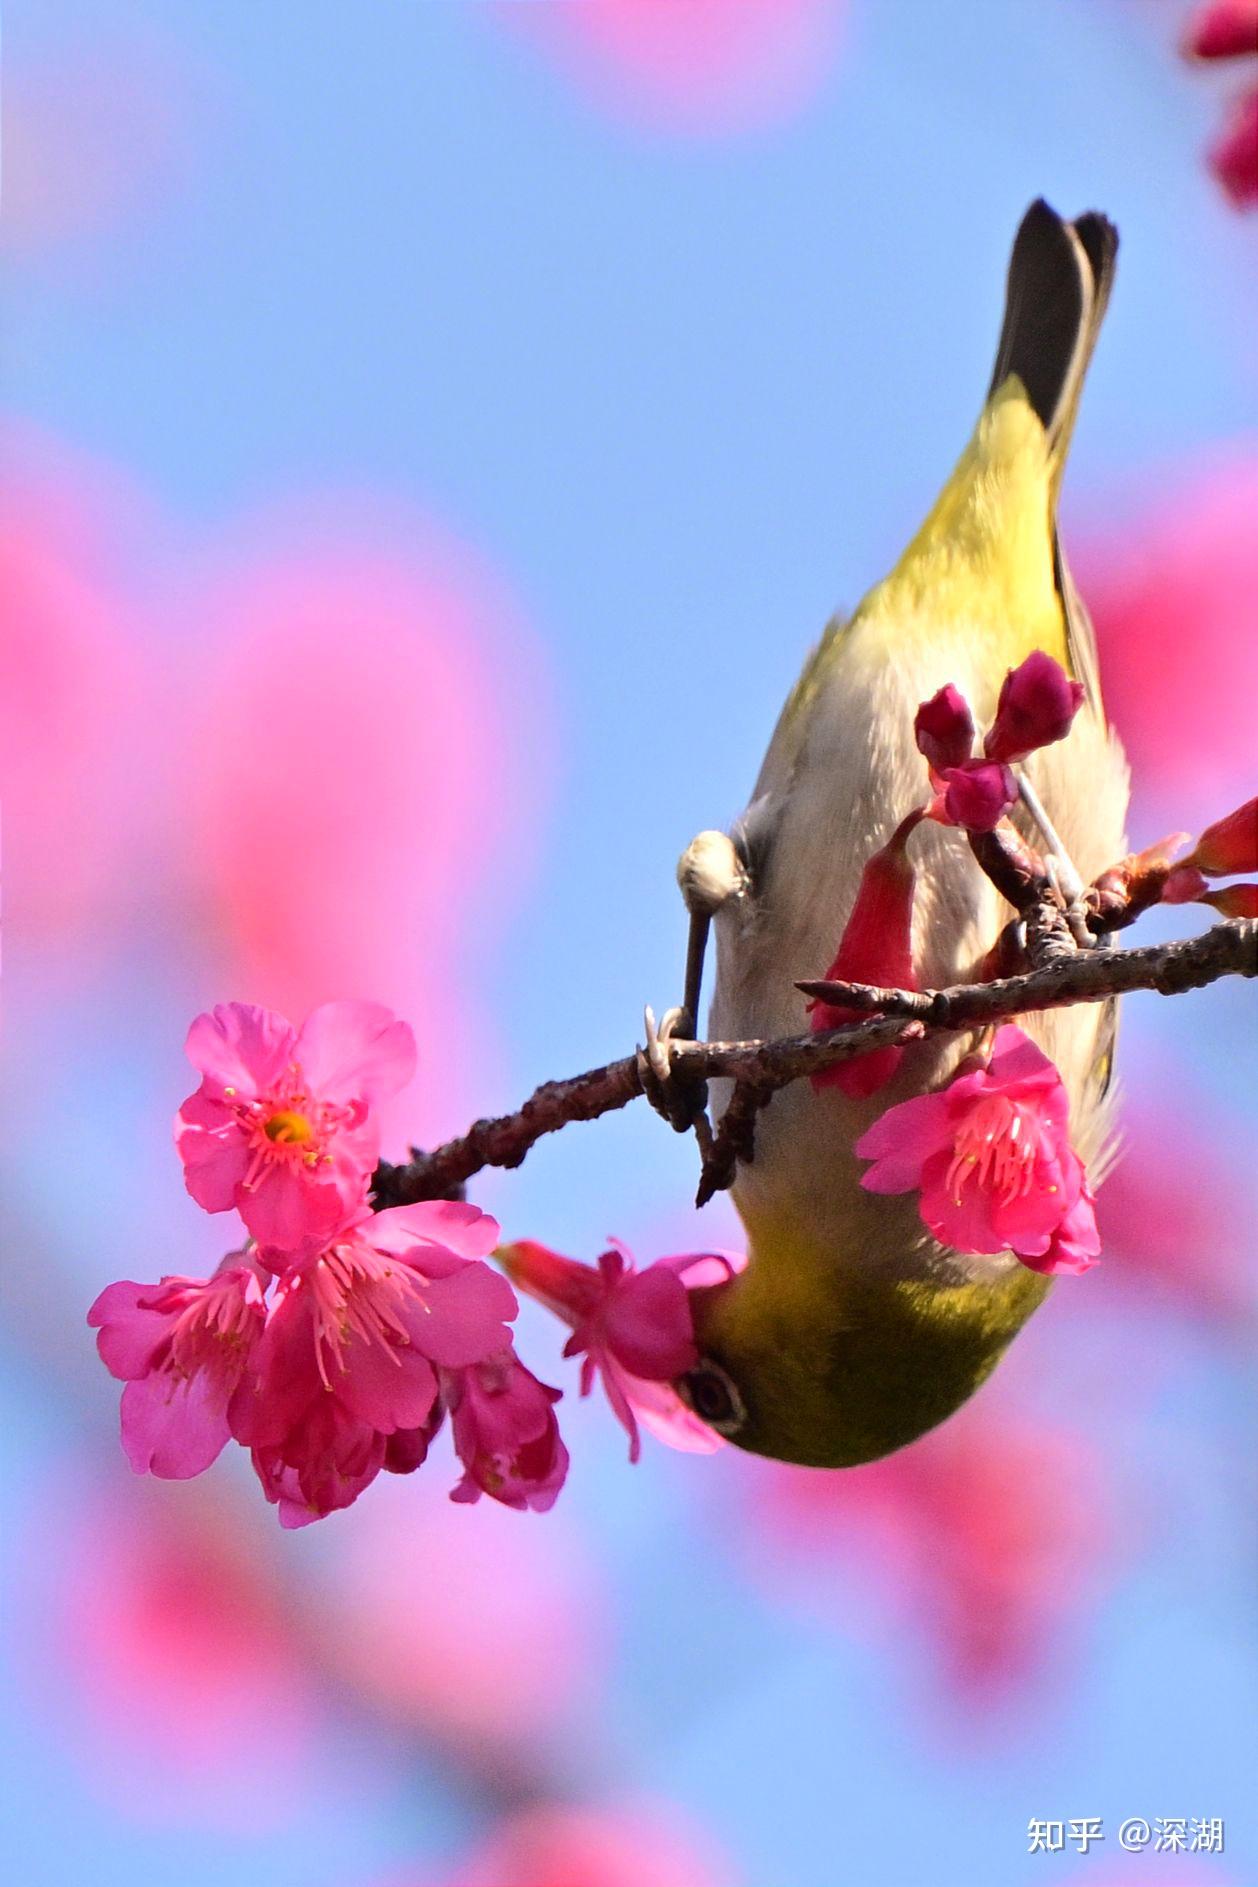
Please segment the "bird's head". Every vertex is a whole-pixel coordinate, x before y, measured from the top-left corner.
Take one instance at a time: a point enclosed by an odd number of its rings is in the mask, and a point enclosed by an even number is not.
[[[1049,1281],[1018,1265],[978,1282],[962,1275],[902,1276],[883,1269],[858,1281],[828,1253],[826,1264],[773,1247],[753,1253],[743,1273],[690,1293],[698,1361],[675,1381],[678,1393],[696,1415],[732,1444],[760,1455],[809,1466],[847,1468],[889,1454],[945,1419],[981,1384],[1046,1290]]]

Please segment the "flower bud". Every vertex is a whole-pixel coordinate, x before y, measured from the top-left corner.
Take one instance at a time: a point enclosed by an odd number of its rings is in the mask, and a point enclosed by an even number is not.
[[[940,772],[960,765],[971,757],[975,732],[974,722],[968,704],[954,685],[948,684],[918,708],[914,724],[914,730],[917,747],[932,769]]]
[[[1018,761],[1033,751],[1065,737],[1084,698],[1083,684],[1071,680],[1057,662],[1042,651],[1035,651],[1015,669],[1009,671],[1000,693],[995,720],[984,742],[984,751],[989,760],[1008,763]]]

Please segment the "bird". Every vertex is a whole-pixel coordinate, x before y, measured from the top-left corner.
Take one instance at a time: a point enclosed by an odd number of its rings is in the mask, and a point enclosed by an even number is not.
[[[914,707],[951,682],[966,696],[980,725],[991,720],[1004,675],[1037,649],[1057,660],[1085,691],[1068,738],[1031,756],[1025,770],[1065,854],[1086,882],[1123,855],[1129,787],[1126,758],[1102,706],[1095,635],[1057,539],[1056,504],[1081,392],[1113,284],[1119,238],[1112,222],[1093,210],[1067,221],[1040,199],[1025,212],[1013,243],[995,365],[981,414],[955,468],[901,558],[849,616],[829,623],[781,711],[745,813],[727,831],[705,830],[683,853],[677,873],[691,922],[685,998],[662,1032],[654,1064],[667,1075],[668,1042],[693,1033],[709,927],[717,957],[708,1039],[747,1040],[796,1036],[808,1025],[796,980],[823,976],[852,907],[864,863],[924,793],[924,764],[913,738]],[[739,1448],[784,1461],[824,1468],[852,1467],[898,1450],[947,1418],[984,1382],[1052,1284],[1011,1254],[978,1255],[945,1248],[924,1227],[913,1196],[877,1196],[862,1188],[854,1144],[887,1105],[944,1085],[975,1038],[936,1035],[908,1048],[889,1086],[864,1100],[797,1081],[778,1091],[758,1117],[753,1158],[738,1167],[731,1194],[747,1236],[747,1266],[735,1277],[691,1292],[698,1362],[674,1386],[697,1415]],[[913,960],[924,989],[971,981],[1009,914],[958,830],[925,823],[914,836]],[[1096,1176],[1112,1140],[1115,1006],[1082,1005],[1024,1018],[1021,1026],[1056,1064],[1070,1098],[1072,1143]],[[711,1084],[713,1120],[729,1105],[730,1083]],[[1028,838],[1035,830],[1021,805],[1013,818]]]

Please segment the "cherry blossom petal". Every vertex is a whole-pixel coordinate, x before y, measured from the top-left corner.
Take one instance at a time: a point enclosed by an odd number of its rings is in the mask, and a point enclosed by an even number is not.
[[[173,1320],[169,1312],[152,1309],[140,1301],[153,1295],[154,1285],[120,1281],[107,1286],[95,1300],[87,1315],[88,1325],[97,1329],[97,1349],[102,1361],[111,1374],[124,1381],[138,1380],[148,1374],[153,1365],[155,1354],[166,1340]]]
[[[273,1012],[253,1005],[225,1003],[197,1017],[190,1026],[184,1047],[188,1057],[217,1095],[232,1087],[243,1097],[251,1097],[277,1080],[294,1057],[296,1037],[290,1023]]]
[[[457,1201],[436,1200],[385,1209],[371,1219],[370,1242],[378,1249],[404,1255],[419,1239],[440,1246],[464,1259],[484,1259],[496,1248],[501,1237],[501,1228],[495,1219],[472,1205]]]
[[[164,1371],[154,1371],[142,1379],[128,1382],[121,1399],[122,1444],[134,1471],[171,1479],[192,1478],[211,1466],[230,1437],[226,1414],[228,1395],[225,1382],[204,1369],[184,1380]]]
[[[325,1003],[312,1011],[298,1033],[294,1054],[313,1090],[332,1102],[363,1099],[374,1104],[389,1098],[409,1083],[415,1073],[417,1054],[413,1030],[384,1005],[372,1002],[344,1000]]]
[[[931,1094],[913,1098],[890,1108],[873,1123],[855,1144],[854,1150],[858,1157],[876,1162],[860,1181],[865,1190],[892,1195],[912,1190],[920,1185],[924,1162],[952,1146],[952,1130],[945,1095]]]

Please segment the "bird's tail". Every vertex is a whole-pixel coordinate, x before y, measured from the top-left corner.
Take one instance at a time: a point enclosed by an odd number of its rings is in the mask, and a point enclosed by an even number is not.
[[[1091,210],[1068,222],[1040,198],[1027,210],[1016,236],[1009,265],[1005,311],[989,393],[989,400],[1011,375],[1019,378],[1048,438],[1055,496],[1075,420],[1081,388],[1111,292],[1118,248],[1118,231],[1106,217]]]

